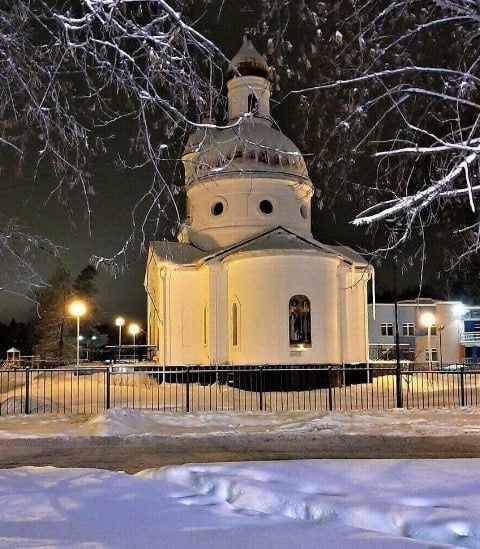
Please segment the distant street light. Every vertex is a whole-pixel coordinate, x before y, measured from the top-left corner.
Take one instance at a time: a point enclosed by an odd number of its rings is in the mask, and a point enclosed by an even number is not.
[[[136,360],[136,335],[140,332],[140,328],[138,324],[132,323],[134,324],[130,324],[129,328],[129,332],[133,337],[133,350],[134,354],[133,359],[135,364]]]
[[[434,314],[430,313],[431,312],[427,312],[422,315],[422,319],[421,319],[423,326],[427,328],[427,340],[428,356],[429,370],[432,371],[432,359],[431,336],[431,329],[435,324],[436,320]]]
[[[125,324],[125,319],[122,317],[117,317],[115,321],[116,327],[117,325],[119,329],[118,358],[118,362],[120,362],[121,356],[121,344],[122,328]]]
[[[84,344],[83,343],[85,338],[83,335],[79,335],[77,338],[78,342],[79,342],[80,346]],[[87,343],[87,360],[88,358],[88,341]]]
[[[80,332],[80,317],[84,315],[87,310],[86,305],[83,301],[75,300],[70,304],[69,309],[70,314],[74,317],[76,317],[77,323],[77,347],[76,352],[77,350],[76,363],[78,369],[80,360],[80,343],[81,339]]]

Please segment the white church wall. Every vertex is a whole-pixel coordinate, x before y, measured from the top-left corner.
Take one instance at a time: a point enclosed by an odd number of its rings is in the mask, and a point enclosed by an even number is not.
[[[367,285],[368,277],[367,273],[353,271],[351,267],[346,265],[338,270],[340,308],[342,312],[339,318],[339,324],[338,328],[342,344],[342,362],[346,364],[359,363],[366,363],[368,358],[368,325],[366,309],[367,289]]]
[[[336,271],[338,259],[331,257],[297,255],[291,252],[291,255],[238,256],[228,261],[228,308],[230,312],[233,302],[238,302],[241,312],[239,339],[239,345],[233,348],[231,340],[231,320],[229,320],[229,336],[230,362],[234,364],[300,364],[319,363],[328,364],[341,362],[337,336],[337,288]],[[311,319],[312,347],[302,349],[290,346],[289,335],[289,301],[291,297],[299,294],[307,296],[311,303]]]
[[[206,283],[204,274],[196,270],[184,270],[170,271],[167,294],[168,302],[165,326],[167,333],[165,345],[166,364],[175,365],[194,365],[205,363],[207,352],[204,342],[203,328],[204,310],[205,304],[208,300],[208,280]]]
[[[163,316],[162,318],[163,304],[162,285],[160,277],[160,271],[154,255],[150,249],[148,259],[145,280],[144,282],[147,293],[147,344],[154,345],[157,349],[156,356],[158,361],[160,361],[160,351],[163,340]]]
[[[219,262],[211,262],[208,266],[209,294],[210,313],[209,318],[210,335],[209,364],[226,364],[228,359],[228,327],[227,304],[227,275],[223,265]]]
[[[280,225],[311,238],[310,199],[311,188],[296,181],[278,178],[272,172],[272,176],[263,174],[261,178],[246,176],[218,178],[193,187],[189,191],[189,202],[196,205],[190,209],[191,221],[190,240],[198,245],[210,250],[228,246]],[[260,210],[260,203],[264,200],[269,201],[274,209],[268,215]],[[223,212],[219,215],[214,215],[213,210],[216,203],[222,203]]]

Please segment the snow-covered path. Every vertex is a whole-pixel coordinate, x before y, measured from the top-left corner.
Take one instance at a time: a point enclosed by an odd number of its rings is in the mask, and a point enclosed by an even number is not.
[[[480,457],[480,441],[479,437],[480,413],[479,409],[469,409],[413,411],[408,409],[378,412],[317,414],[294,412],[281,414],[224,412],[220,413],[173,414],[161,412],[144,412],[127,409],[112,409],[91,418],[75,416],[9,416],[0,418],[0,468],[26,465],[68,467],[93,467],[134,473],[146,468],[194,462],[213,462],[321,458],[451,458]]]

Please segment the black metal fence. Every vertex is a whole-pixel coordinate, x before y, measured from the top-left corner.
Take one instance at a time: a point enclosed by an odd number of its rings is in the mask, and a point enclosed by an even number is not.
[[[324,411],[383,410],[396,407],[399,401],[405,408],[430,408],[480,405],[480,370],[455,365],[449,369],[429,371],[403,371],[398,379],[394,368],[364,367],[360,368],[268,366],[258,367],[142,367],[128,366],[37,369],[32,368],[0,370],[0,415],[27,413],[77,414],[92,415],[113,407],[123,407],[142,410],[189,412],[234,410],[241,411],[289,411],[293,410]]]

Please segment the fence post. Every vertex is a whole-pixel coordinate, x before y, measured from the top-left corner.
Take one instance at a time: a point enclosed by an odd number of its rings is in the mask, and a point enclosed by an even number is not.
[[[328,401],[329,411],[333,411],[333,404],[332,383],[332,367],[328,365]]]
[[[106,400],[105,407],[107,410],[110,409],[111,405],[111,367],[106,368]]]
[[[24,413],[26,414],[30,414],[30,368],[26,366],[25,371],[26,378],[25,385],[25,406]]]
[[[460,381],[461,401],[461,405],[463,408],[466,404],[465,393],[465,380],[464,378],[465,374],[463,366],[460,371]]]
[[[263,383],[263,369],[261,366],[258,371],[259,377],[258,392],[259,390],[259,410],[262,411],[264,410],[264,404]]]
[[[185,383],[186,381],[186,412],[190,412],[190,371],[188,365],[186,368]]]

